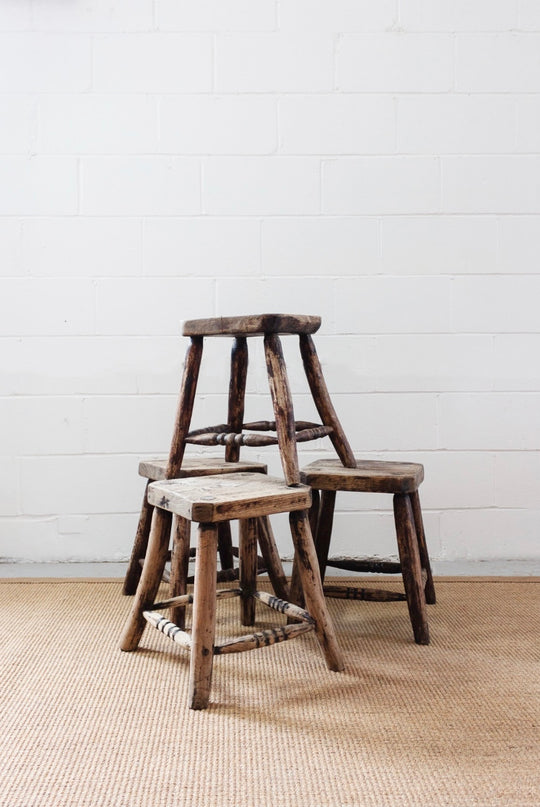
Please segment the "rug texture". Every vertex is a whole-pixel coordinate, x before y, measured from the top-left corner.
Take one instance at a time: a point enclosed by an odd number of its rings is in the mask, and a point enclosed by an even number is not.
[[[450,807],[537,807],[540,803],[540,579],[446,579],[437,580],[438,604],[429,608],[431,646],[414,645],[405,603],[328,601],[346,661],[345,673],[328,672],[313,633],[273,647],[215,659],[210,708],[197,713],[187,709],[188,655],[151,627],[146,628],[139,651],[123,654],[117,647],[131,599],[121,596],[121,581],[3,580],[0,584],[0,806],[10,807]],[[247,632],[238,626],[239,600],[223,599],[218,604],[218,632],[222,637]],[[257,626],[267,627],[284,618],[257,604]],[[377,581],[377,587],[397,584]]]

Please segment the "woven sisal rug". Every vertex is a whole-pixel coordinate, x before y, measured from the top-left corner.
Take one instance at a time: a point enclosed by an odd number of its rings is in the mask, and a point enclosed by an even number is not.
[[[254,652],[216,658],[210,708],[202,713],[187,710],[188,663],[185,653],[157,631],[147,628],[139,651],[125,655],[117,645],[131,599],[122,597],[120,581],[4,580],[0,582],[0,805],[4,807],[468,807],[537,807],[540,803],[540,579],[438,579],[438,604],[429,608],[432,643],[427,648],[413,644],[405,603],[329,601],[347,665],[344,674],[328,672],[313,634]],[[217,629],[223,636],[246,631],[237,627],[238,600],[220,600]],[[268,626],[273,615],[260,606],[257,625]]]

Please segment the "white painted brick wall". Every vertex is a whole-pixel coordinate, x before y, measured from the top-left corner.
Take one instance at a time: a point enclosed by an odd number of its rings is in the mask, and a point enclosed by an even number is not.
[[[510,559],[540,556],[540,137],[540,8],[536,0],[357,0],[117,0],[3,0],[0,23],[0,557],[21,560],[120,560],[129,554],[144,484],[137,474],[138,457],[166,453],[186,346],[180,324],[187,318],[276,310],[320,314],[324,320],[316,341],[330,391],[355,451],[369,458],[420,461],[427,472],[422,494],[430,551],[435,559]],[[337,501],[335,552],[395,554],[390,496],[341,495]],[[225,419],[230,344],[217,339],[205,348],[194,426]],[[247,419],[272,417],[261,343],[253,345],[248,384]],[[294,339],[283,340],[298,418],[316,418]],[[327,440],[300,447],[301,462],[332,454]],[[245,451],[280,474],[279,454],[273,449]],[[292,552],[285,519],[275,519],[282,554]]]

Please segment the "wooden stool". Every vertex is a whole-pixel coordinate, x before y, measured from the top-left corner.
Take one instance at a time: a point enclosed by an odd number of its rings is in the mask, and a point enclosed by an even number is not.
[[[326,596],[344,598],[378,600],[407,600],[415,641],[420,644],[429,644],[429,633],[425,603],[432,604],[436,602],[435,592],[425,537],[418,489],[424,477],[423,465],[411,463],[357,460],[355,468],[345,468],[336,460],[322,460],[311,463],[302,470],[301,480],[313,488],[312,525],[316,523],[315,540],[321,577],[324,581],[326,565],[357,572],[402,573],[405,594],[382,590],[337,586],[324,586]],[[376,492],[393,494],[393,505],[400,564],[373,559],[328,559],[331,537],[336,491]]]
[[[139,471],[150,480],[179,478],[186,475],[229,472],[231,463],[238,463],[242,444],[259,447],[278,444],[285,478],[288,485],[299,485],[300,477],[296,444],[329,435],[343,466],[354,467],[355,461],[352,451],[331,402],[311,335],[320,328],[320,317],[282,314],[264,314],[258,315],[185,321],[183,334],[191,339],[186,356],[174,432],[168,460],[157,475],[155,465],[142,464]],[[204,337],[233,337],[231,360],[227,423],[189,431],[202,358]],[[275,420],[244,423],[244,404],[248,363],[247,338],[263,336],[269,383]],[[282,334],[298,334],[303,364],[313,398],[323,425],[295,420],[292,400],[280,338]],[[145,494],[131,558],[124,582],[124,594],[133,594],[136,588],[148,540],[152,510]],[[277,552],[269,524],[267,519],[260,529],[266,538],[261,544],[262,554],[277,595],[287,599],[288,593],[281,564],[276,562]],[[206,446],[223,445],[225,449],[224,463],[218,468],[194,468],[192,459],[183,460],[186,443]],[[225,524],[220,528],[220,555],[226,568],[231,556],[230,541]],[[261,471],[262,466],[257,463],[242,464],[232,470]],[[276,436],[264,432],[276,431]]]
[[[149,500],[155,509],[149,543],[141,577],[121,643],[121,650],[131,651],[137,648],[147,620],[177,643],[191,651],[189,700],[191,709],[204,709],[208,704],[212,672],[213,656],[252,649],[286,640],[314,628],[330,670],[338,671],[344,668],[324,599],[307,511],[311,503],[311,491],[306,485],[288,486],[281,480],[253,473],[238,473],[226,475],[155,482],[148,487]],[[288,511],[292,536],[299,560],[299,576],[307,611],[256,589],[256,551],[259,525],[263,516]],[[154,604],[167,556],[172,513],[187,523],[194,521],[200,523],[193,593]],[[215,644],[216,597],[239,596],[241,600],[241,618],[244,625],[255,624],[255,599],[301,622]],[[218,524],[240,518],[240,586],[234,589],[216,591]],[[155,611],[162,608],[183,608],[190,603],[194,605],[191,635]],[[184,545],[172,557],[187,553]]]

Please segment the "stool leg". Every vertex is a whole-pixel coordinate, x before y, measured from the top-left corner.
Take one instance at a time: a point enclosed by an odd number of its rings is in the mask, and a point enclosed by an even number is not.
[[[299,339],[302,358],[306,375],[314,401],[324,426],[330,426],[333,430],[329,436],[340,459],[345,467],[356,468],[356,461],[349,443],[338,418],[330,398],[312,337],[308,334],[300,334]]]
[[[259,544],[264,561],[272,587],[276,596],[288,602],[290,594],[286,576],[284,572],[282,563],[277,548],[272,528],[268,516],[258,518],[258,536]]]
[[[217,535],[217,526],[213,524],[200,524],[198,544],[196,556],[192,635],[189,683],[189,707],[195,710],[204,709],[208,705],[212,673],[216,612]]]
[[[429,632],[419,550],[411,502],[408,494],[394,494],[394,513],[397,537],[403,580],[410,618],[416,643],[421,644],[429,644]]]
[[[258,518],[248,518],[239,520],[239,558],[240,562],[239,577],[240,587],[242,591],[241,598],[241,621],[244,626],[254,626],[255,618],[255,600],[253,596],[256,589],[257,563],[257,532]]]
[[[410,494],[411,502],[413,510],[414,519],[422,568],[426,575],[425,592],[426,604],[436,604],[436,597],[433,578],[425,536],[422,513],[418,490]]]
[[[298,561],[298,567],[307,609],[316,622],[316,632],[329,669],[336,671],[342,670],[344,666],[333,626],[329,615],[324,597],[317,561],[317,557],[311,534],[308,515],[307,511],[293,511],[289,515],[292,536]]]
[[[193,408],[203,350],[203,337],[192,337],[186,355],[174,431],[170,449],[166,475],[167,479],[175,478],[180,470],[185,448],[185,438],[188,434]]]
[[[220,565],[222,570],[234,568],[234,559],[232,541],[231,535],[230,522],[222,522],[218,524],[218,551],[220,559]]]
[[[229,390],[228,417],[228,423],[231,432],[241,433],[244,419],[244,407],[248,362],[247,338],[243,337],[237,337],[234,342],[231,354],[231,372]],[[231,462],[238,462],[240,455],[240,446],[233,443],[225,446],[225,460]]]
[[[300,477],[297,452],[295,420],[292,400],[281,343],[278,335],[273,333],[266,333],[264,339],[266,360],[269,383],[273,404],[277,435],[282,465],[287,485],[293,486],[300,484]]]
[[[183,595],[187,593],[187,581],[189,566],[189,556],[190,544],[191,522],[179,516],[175,516],[173,547],[171,559],[170,598]],[[174,606],[171,609],[170,620],[183,630],[185,626],[185,606]]]
[[[142,613],[150,605],[154,603],[161,580],[162,573],[167,559],[171,525],[171,514],[158,508],[154,508],[154,512],[147,551],[141,576],[133,602],[131,612],[125,627],[121,642],[121,649],[125,651],[131,651],[136,649],[142,636],[146,623]]]
[[[149,480],[146,486],[134,543],[130,559],[124,580],[122,593],[125,595],[134,595],[141,575],[142,568],[140,562],[145,556],[148,544],[152,517],[153,507],[147,502],[147,496]]]
[[[315,541],[318,560],[321,578],[324,581],[329,550],[331,539],[336,496],[336,491],[328,490],[323,490],[321,494],[321,503]]]

